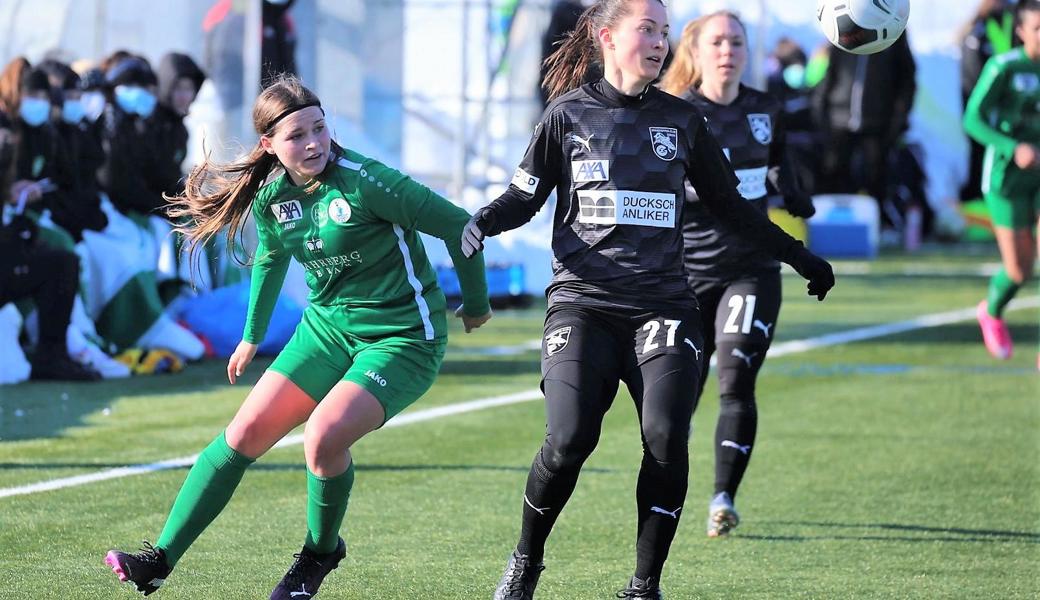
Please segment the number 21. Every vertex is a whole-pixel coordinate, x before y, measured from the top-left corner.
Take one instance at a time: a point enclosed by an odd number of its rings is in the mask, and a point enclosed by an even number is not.
[[[724,333],[738,333],[737,320],[742,308],[744,309],[742,322],[739,328],[739,332],[745,334],[750,333],[754,317],[754,313],[756,302],[756,295],[750,294],[745,296],[735,295],[730,297],[728,304],[730,312],[723,329]]]

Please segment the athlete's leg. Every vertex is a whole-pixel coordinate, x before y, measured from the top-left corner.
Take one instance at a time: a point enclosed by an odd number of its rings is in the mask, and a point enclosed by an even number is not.
[[[1036,241],[1030,228],[1017,228],[995,227],[994,231],[1002,261],[1002,269],[991,278],[987,303],[987,310],[991,316],[1001,318],[1004,309],[1017,292],[1020,287],[1031,275],[1037,252]]]
[[[636,491],[638,517],[635,577],[642,582],[651,582],[650,587],[656,586],[676,531],[687,492],[689,467],[688,454],[691,420],[695,407],[700,380],[702,344],[699,315],[693,310],[652,317],[641,325],[635,336],[636,346],[625,379],[635,403],[640,420],[643,448],[643,456]]]
[[[598,443],[603,416],[616,395],[620,362],[619,340],[607,324],[582,312],[571,310],[558,310],[547,315],[542,363],[542,389],[545,396],[547,426],[545,439],[534,459],[525,489],[521,535],[517,547],[518,553],[529,556],[532,563],[541,561],[545,542],[556,520],[574,489],[581,467]]]
[[[755,391],[758,372],[762,365],[775,333],[781,301],[781,280],[779,272],[763,274],[753,278],[733,282],[727,288],[719,307],[714,325],[718,343],[717,369],[720,395],[720,411],[715,434],[715,494],[726,492],[732,502],[751,458],[757,432],[757,407]]]
[[[267,370],[252,390],[227,428],[201,454],[187,476],[177,496],[156,546],[164,550],[170,566],[174,566],[186,550],[226,505],[240,481],[247,467],[290,431],[306,420],[317,403],[284,375]]]

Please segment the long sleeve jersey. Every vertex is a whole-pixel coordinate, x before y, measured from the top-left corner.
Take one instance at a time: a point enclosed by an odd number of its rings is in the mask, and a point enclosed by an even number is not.
[[[258,190],[252,209],[260,239],[253,265],[249,307],[243,339],[254,344],[262,341],[291,258],[295,258],[305,269],[311,304],[343,307],[342,320],[334,325],[359,337],[374,338],[395,335],[431,340],[446,337],[446,302],[419,235],[420,231],[444,240],[459,277],[463,296],[463,310],[469,316],[480,316],[490,311],[482,255],[464,259],[460,246],[461,233],[470,215],[404,174],[347,149],[314,192],[308,194],[282,174]]]
[[[738,178],[740,195],[755,209],[766,215],[769,193],[783,193],[775,186],[785,179],[789,185],[794,179],[791,166],[783,162],[785,138],[782,105],[770,95],[741,85],[736,100],[726,106],[713,102],[692,88],[680,97],[694,104],[703,115]],[[755,243],[735,233],[713,216],[692,187],[687,186],[684,223],[685,261],[691,280],[730,280],[745,275],[777,270],[779,266],[776,260]]]
[[[1012,157],[1016,145],[1021,142],[1040,144],[1040,62],[1031,60],[1021,47],[992,58],[987,62],[968,101],[964,116],[965,132],[980,144],[992,147],[998,155],[1007,160]]]
[[[599,307],[649,309],[685,307],[696,301],[689,287],[683,261],[684,180],[689,180],[709,211],[721,222],[781,260],[799,244],[740,196],[737,178],[699,111],[692,104],[651,87],[638,96],[625,96],[603,79],[564,94],[548,106],[535,131],[529,147],[506,192],[488,206],[495,222],[490,235],[520,226],[532,218],[555,187],[557,195],[553,234],[553,279],[547,291],[550,304],[580,303]]]

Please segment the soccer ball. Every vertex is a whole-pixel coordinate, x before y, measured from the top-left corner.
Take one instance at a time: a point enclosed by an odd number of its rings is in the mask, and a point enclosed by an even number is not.
[[[817,20],[824,34],[833,45],[843,50],[856,54],[874,54],[891,46],[902,34],[906,28],[910,7],[910,0],[819,0],[817,6]]]

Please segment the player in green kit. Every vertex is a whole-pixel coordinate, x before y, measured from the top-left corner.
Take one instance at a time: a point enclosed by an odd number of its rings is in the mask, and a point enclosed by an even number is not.
[[[977,315],[988,351],[996,358],[1007,359],[1012,355],[1012,340],[1002,317],[1003,310],[1026,280],[1031,276],[1038,251],[1036,229],[1040,212],[1040,0],[1019,0],[1016,6],[1016,32],[1023,43],[1021,47],[994,57],[987,62],[965,109],[964,124],[967,133],[986,148],[983,176],[983,189],[1004,266],[990,281],[988,298],[979,304]],[[1036,365],[1040,370],[1040,354]]]
[[[109,551],[105,560],[117,574],[147,596],[158,588],[193,541],[224,508],[248,466],[294,428],[305,422],[304,445],[307,468],[307,531],[302,551],[270,597],[277,600],[312,599],[324,578],[345,555],[345,543],[339,535],[355,473],[349,447],[418,399],[432,385],[446,349],[446,302],[419,237],[419,231],[444,239],[461,282],[463,304],[456,312],[468,333],[491,318],[482,256],[464,259],[458,241],[470,215],[405,175],[337,145],[330,138],[318,98],[294,78],[282,78],[263,91],[254,104],[253,121],[261,140],[250,155],[231,165],[201,164],[189,177],[184,196],[172,199],[176,216],[189,220],[183,231],[193,243],[193,252],[227,226],[235,239],[251,211],[260,238],[253,264],[249,309],[243,339],[228,362],[228,378],[233,384],[253,357],[263,337],[291,258],[304,265],[310,300],[293,337],[256,384],[229,425],[201,454],[188,474],[157,542],[136,553]]]

